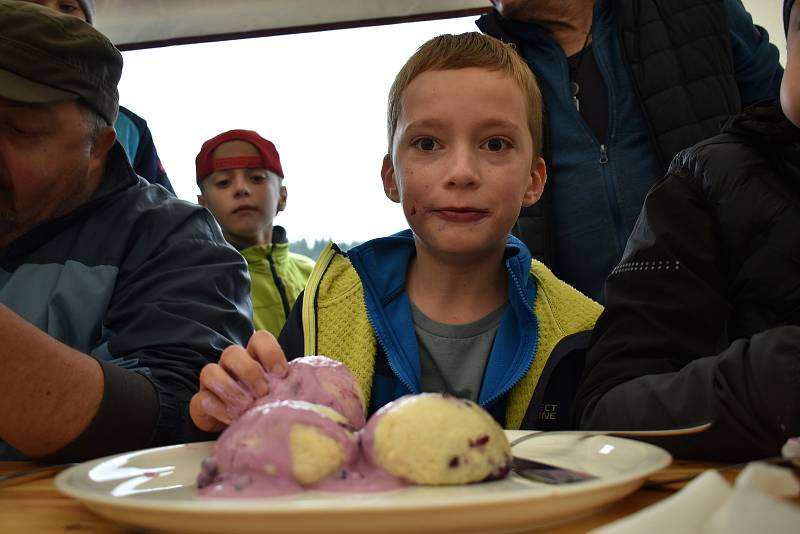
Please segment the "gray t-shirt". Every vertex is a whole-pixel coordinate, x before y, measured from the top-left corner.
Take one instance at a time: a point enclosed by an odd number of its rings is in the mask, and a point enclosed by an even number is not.
[[[458,397],[477,401],[480,391],[487,361],[507,303],[488,315],[472,323],[461,325],[452,325],[436,322],[427,317],[412,303],[411,308],[419,350],[422,390],[426,392],[442,392]]]

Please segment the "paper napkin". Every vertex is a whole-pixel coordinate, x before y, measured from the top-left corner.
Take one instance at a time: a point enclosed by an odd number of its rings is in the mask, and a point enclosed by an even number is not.
[[[755,462],[748,465],[737,478],[734,488],[716,471],[710,470],[703,473],[675,494],[634,514],[594,530],[590,534],[662,534],[670,533],[693,534],[750,534],[754,533],[797,534],[800,528],[800,506],[781,498],[797,496],[800,491],[800,483],[790,470]]]

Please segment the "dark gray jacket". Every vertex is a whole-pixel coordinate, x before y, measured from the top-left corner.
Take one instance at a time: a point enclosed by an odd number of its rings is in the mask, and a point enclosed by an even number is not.
[[[647,191],[666,171],[671,159],[681,150],[718,133],[721,120],[741,112],[741,105],[777,96],[782,73],[777,52],[762,29],[756,28],[739,0],[598,0],[595,5],[592,49],[607,87],[609,122],[607,139],[597,139],[574,109],[568,90],[568,65],[561,48],[542,27],[504,19],[494,12],[480,19],[478,26],[486,33],[515,44],[537,76],[544,94],[546,134],[544,148],[549,175],[542,200],[522,211],[513,232],[524,241],[534,256],[552,269],[555,274],[588,295],[603,302],[602,285],[608,273],[618,263]]]
[[[225,241],[216,222],[204,208],[176,199],[161,187],[151,185],[134,174],[119,143],[109,155],[104,181],[89,202],[63,217],[43,223],[0,250],[0,302],[54,338],[100,361],[106,386],[98,414],[81,436],[51,459],[63,461],[75,461],[123,451],[205,438],[188,418],[188,402],[198,387],[199,370],[207,363],[216,361],[224,348],[233,343],[245,344],[252,332],[249,277],[244,259]],[[22,455],[0,440],[0,459],[18,458]]]

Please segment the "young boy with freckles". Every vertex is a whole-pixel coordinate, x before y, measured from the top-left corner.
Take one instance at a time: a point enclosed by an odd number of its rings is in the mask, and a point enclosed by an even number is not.
[[[478,33],[438,36],[422,46],[401,69],[390,91],[388,114],[388,151],[380,171],[386,196],[402,207],[411,230],[369,241],[344,253],[332,244],[322,254],[278,341],[258,331],[246,347],[228,347],[218,363],[204,367],[200,390],[190,403],[194,422],[205,430],[221,430],[257,399],[249,392],[266,392],[263,370],[281,375],[286,374],[286,357],[323,354],[347,364],[365,393],[368,414],[402,395],[434,390],[477,401],[507,428],[557,429],[570,427],[569,413],[572,396],[582,369],[585,343],[602,307],[555,277],[543,264],[533,260],[525,245],[509,233],[521,209],[538,201],[546,179],[546,164],[540,156],[542,97],[531,72],[512,47]]]
[[[253,320],[255,329],[268,331],[277,336],[281,330],[297,297],[302,291],[314,264],[310,258],[290,252],[285,228],[274,224],[274,217],[286,208],[287,190],[283,183],[284,175],[278,153],[273,143],[251,130],[231,130],[220,134],[204,143],[196,159],[196,177],[201,192],[197,202],[208,209],[219,223],[227,241],[237,248],[247,262],[251,280],[251,297],[253,305]]]

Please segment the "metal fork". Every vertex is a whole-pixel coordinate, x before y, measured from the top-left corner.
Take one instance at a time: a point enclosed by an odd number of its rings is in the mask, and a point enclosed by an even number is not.
[[[596,479],[594,475],[571,469],[559,467],[539,461],[513,456],[512,470],[522,477],[538,482],[555,485],[568,484]],[[691,427],[661,430],[605,431],[596,430],[582,431],[563,431],[535,432],[520,437],[510,442],[512,448],[521,443],[542,436],[565,435],[578,435],[578,441],[591,437],[600,435],[633,438],[641,438],[686,435],[701,432],[709,428],[713,423],[709,422],[704,424]],[[665,485],[676,482],[669,480]]]

